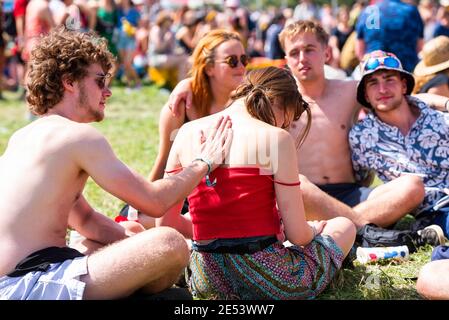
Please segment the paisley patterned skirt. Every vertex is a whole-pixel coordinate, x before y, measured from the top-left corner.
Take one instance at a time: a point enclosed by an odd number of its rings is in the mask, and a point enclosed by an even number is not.
[[[193,251],[191,255],[189,269],[185,276],[193,297],[204,299],[249,299],[253,300],[274,299],[313,299],[324,290],[341,267],[344,257],[342,251],[331,237],[324,235],[318,235],[309,245],[302,247],[295,246],[284,247],[282,243],[277,242],[260,251],[253,254],[238,254],[216,253]]]

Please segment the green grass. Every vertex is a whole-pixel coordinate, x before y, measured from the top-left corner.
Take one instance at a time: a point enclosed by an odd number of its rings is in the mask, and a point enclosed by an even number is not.
[[[380,262],[375,264],[362,265],[357,262],[354,263],[354,269],[344,269],[340,271],[335,279],[324,293],[318,298],[323,299],[356,299],[360,300],[375,299],[393,299],[398,300],[421,299],[415,289],[416,281],[420,268],[430,260],[431,246],[421,248],[417,253],[411,254],[409,260],[401,262],[391,261]]]
[[[145,86],[139,93],[125,94],[123,87],[112,87],[113,94],[108,102],[105,120],[94,124],[106,137],[119,158],[128,165],[142,175],[147,176],[152,166],[157,153],[158,139],[158,123],[159,111],[167,99],[167,95],[161,93],[157,88],[150,86]],[[427,247],[410,256],[410,260],[402,263],[389,262],[370,265],[356,265],[354,269],[345,269],[339,272],[331,286],[318,298],[323,299],[420,299],[415,289],[416,278],[420,269],[429,259],[432,247]],[[25,104],[17,99],[20,94],[5,92],[6,101],[0,101],[0,155],[4,150],[9,138],[14,131],[28,123]],[[123,203],[100,189],[93,181],[89,180],[84,193],[87,199],[95,209],[111,217],[117,215]]]

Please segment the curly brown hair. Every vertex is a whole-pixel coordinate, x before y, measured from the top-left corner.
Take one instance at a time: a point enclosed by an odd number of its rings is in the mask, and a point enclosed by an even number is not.
[[[59,27],[50,32],[48,35],[42,37],[31,53],[31,59],[29,65],[29,69],[26,80],[26,86],[27,90],[26,97],[30,110],[35,114],[40,115],[44,114],[62,100],[64,93],[64,88],[62,84],[63,79],[70,81],[77,81],[82,79],[87,76],[87,68],[94,63],[98,63],[102,68],[104,72],[108,72],[112,69],[114,62],[114,57],[108,50],[106,40],[91,32],[83,33],[76,31],[68,30],[63,27]]]

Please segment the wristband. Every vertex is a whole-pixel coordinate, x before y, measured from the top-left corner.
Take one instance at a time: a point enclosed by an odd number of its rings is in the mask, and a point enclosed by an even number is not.
[[[445,103],[445,111],[448,112],[449,112],[449,98]]]
[[[206,184],[209,187],[214,187],[216,184],[217,179],[215,178],[213,182],[210,181],[210,179],[209,174],[210,174],[212,170],[212,166],[211,162],[206,159],[199,157],[197,158],[196,158],[192,161],[201,161],[207,164],[208,168],[208,170],[205,176]]]

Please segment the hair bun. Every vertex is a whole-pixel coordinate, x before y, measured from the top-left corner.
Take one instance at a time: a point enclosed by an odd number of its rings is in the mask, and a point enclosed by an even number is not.
[[[261,94],[265,95],[265,90],[267,90],[263,87],[258,85],[253,85],[251,91],[253,94],[257,94],[257,95]]]

